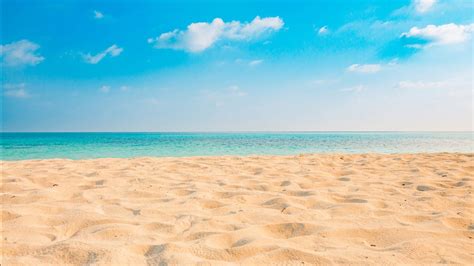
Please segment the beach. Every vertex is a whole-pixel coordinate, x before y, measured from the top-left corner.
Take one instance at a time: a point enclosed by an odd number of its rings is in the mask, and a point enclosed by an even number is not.
[[[472,153],[418,153],[414,154],[317,154],[282,156],[231,156],[104,159],[71,160],[61,159],[2,161],[2,265],[72,264],[77,265],[176,265],[196,264],[207,265],[245,264],[250,265],[285,264],[431,264],[441,263],[470,264],[474,261],[474,204],[472,194],[474,163]]]

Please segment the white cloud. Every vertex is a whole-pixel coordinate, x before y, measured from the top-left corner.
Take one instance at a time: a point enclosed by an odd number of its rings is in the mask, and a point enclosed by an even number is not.
[[[112,87],[105,85],[104,85],[100,87],[99,90],[100,92],[104,93],[108,93],[110,92],[110,88]]]
[[[410,15],[408,16],[415,15],[422,15],[432,10],[435,5],[438,1],[439,0],[412,0],[410,5],[404,6],[399,9],[395,10],[392,14],[397,16],[401,15],[403,16]]]
[[[22,83],[18,84],[5,84],[3,87],[5,96],[9,97],[18,98],[26,98],[30,97],[30,95],[25,88],[26,87],[25,83]]]
[[[440,25],[439,26],[433,25],[429,25],[423,28],[413,27],[407,32],[401,34],[401,37],[405,37],[408,38],[413,37],[422,39],[431,42],[427,45],[445,45],[456,44],[464,42],[470,39],[471,35],[474,30],[474,23],[465,25],[459,25],[452,23],[448,24]],[[419,47],[424,47],[420,44],[412,44],[415,45],[419,45]]]
[[[261,62],[262,64],[264,60],[258,59],[260,60],[253,60],[249,62],[249,66],[256,66],[261,64]]]
[[[186,30],[180,30],[176,29],[173,31],[163,33],[158,37],[148,39],[148,43],[153,43],[155,48],[161,49],[166,48],[180,50],[185,50],[189,52],[201,52],[211,47],[217,42],[221,40],[230,40],[237,41],[252,40],[274,31],[280,30],[284,24],[283,20],[278,17],[271,17],[261,18],[257,16],[249,23],[242,23],[239,21],[224,22],[221,18],[215,18],[211,23],[203,22],[191,23]]]
[[[320,28],[319,27],[318,34],[319,35],[325,35],[329,34],[330,31],[327,25],[325,26],[324,26]]]
[[[85,55],[83,55],[84,61],[90,64],[96,64],[98,63],[104,58],[108,55],[112,56],[110,57],[115,57],[119,55],[123,50],[123,48],[121,48],[114,44],[102,52],[101,52],[96,55],[91,55],[90,53]]]
[[[396,66],[398,65],[399,59],[400,58],[395,58],[391,60],[386,64],[391,67]]]
[[[363,91],[367,88],[366,87],[362,85],[358,85],[356,86],[350,87],[341,89],[341,91],[346,92],[351,92],[358,93]]]
[[[381,66],[380,64],[353,64],[346,69],[351,72],[364,73],[375,73],[380,71],[382,67]]]
[[[4,45],[0,45],[0,57],[2,57],[4,63],[8,66],[16,66],[29,65],[33,66],[38,64],[44,60],[45,58],[35,53],[41,47],[37,44],[26,40],[21,40],[19,41]]]
[[[414,0],[413,3],[413,5],[415,9],[418,13],[425,13],[431,9],[437,1],[438,0]]]
[[[436,82],[428,81],[400,81],[396,86],[396,88],[403,89],[436,89],[446,87],[448,84],[446,82],[440,81],[434,81]]]
[[[129,87],[127,86],[122,86],[121,85],[120,90],[124,92],[129,90]]]
[[[102,19],[104,16],[102,12],[95,10],[93,11],[94,15],[94,18],[97,19]]]

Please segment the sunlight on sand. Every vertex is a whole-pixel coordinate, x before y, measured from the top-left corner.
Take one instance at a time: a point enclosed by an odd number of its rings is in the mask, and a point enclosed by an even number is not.
[[[474,236],[472,186],[474,167],[472,154],[440,153],[436,154],[379,155],[375,154],[225,157],[159,158],[72,160],[49,160],[2,162],[2,221],[3,261],[5,265],[49,263],[54,264],[169,264],[208,263],[219,265],[230,263],[257,264],[280,263],[311,264],[345,263],[368,264],[393,263],[452,263],[469,264],[474,261]]]

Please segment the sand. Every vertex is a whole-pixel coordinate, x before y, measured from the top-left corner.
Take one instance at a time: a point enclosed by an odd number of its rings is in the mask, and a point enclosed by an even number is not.
[[[2,265],[72,264],[121,265],[211,264],[215,265],[238,264],[260,265],[275,264],[392,264],[448,263],[472,264],[474,260],[474,205],[472,194],[474,168],[473,154],[431,154],[379,155],[375,154],[225,157],[158,158],[74,160],[43,160],[2,162]]]

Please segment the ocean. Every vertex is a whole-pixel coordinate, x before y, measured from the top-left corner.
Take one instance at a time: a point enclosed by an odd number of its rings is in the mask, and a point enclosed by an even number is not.
[[[1,133],[1,160],[10,160],[43,159],[56,158],[81,159],[102,158],[126,158],[151,156],[156,157],[214,156],[227,155],[290,155],[312,153],[414,153],[437,152],[463,152],[472,153],[474,146],[473,132],[295,132],[275,133],[250,133]]]

